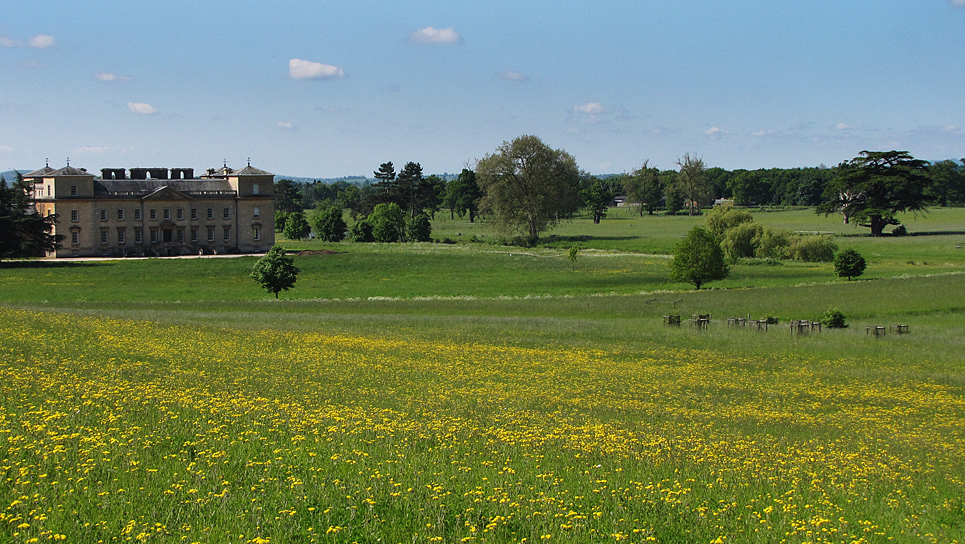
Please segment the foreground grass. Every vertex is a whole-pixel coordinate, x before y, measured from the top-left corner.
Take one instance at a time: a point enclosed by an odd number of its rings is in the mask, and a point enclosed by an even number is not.
[[[964,538],[965,401],[961,366],[924,360],[914,363],[775,355],[747,358],[712,350],[620,348],[607,351],[575,347],[529,348],[471,342],[387,339],[383,336],[165,325],[152,322],[1,309],[0,318],[0,437],[4,448],[0,535],[12,542],[69,537],[70,541],[301,542],[403,541],[488,542],[556,541],[577,542],[961,542]]]

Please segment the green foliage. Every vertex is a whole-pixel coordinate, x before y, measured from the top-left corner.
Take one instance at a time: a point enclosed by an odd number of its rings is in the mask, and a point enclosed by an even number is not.
[[[492,154],[487,155],[476,164],[477,182],[484,195],[480,206],[492,216],[486,216],[498,233],[510,236],[518,234],[524,236],[530,245],[535,245],[538,241],[540,233],[575,213],[580,208],[579,185],[579,171],[575,159],[565,151],[552,149],[535,136],[521,136],[510,142],[505,142]]]
[[[469,222],[474,223],[482,193],[476,181],[476,173],[472,170],[464,168],[457,178],[447,184],[444,199],[444,206],[449,208],[453,214],[457,214],[462,217],[468,214]]]
[[[764,259],[784,259],[790,257],[790,250],[793,234],[789,231],[784,229],[764,228],[753,243],[755,247],[755,256]]]
[[[729,205],[716,205],[709,211],[705,220],[708,228],[715,237],[722,240],[725,231],[741,224],[753,221],[753,217],[750,212],[743,210],[739,210]]]
[[[317,238],[324,241],[335,242],[341,241],[345,236],[347,226],[343,218],[343,210],[335,206],[316,212],[313,218],[312,227]]]
[[[568,249],[567,255],[569,260],[574,263],[577,261],[579,251],[579,247],[573,246]]]
[[[685,206],[690,216],[699,213],[699,208],[708,198],[708,188],[706,176],[706,168],[702,158],[692,157],[688,152],[676,162],[679,168],[675,183],[678,193],[686,198]]]
[[[903,225],[898,225],[892,230],[891,235],[894,236],[906,236],[908,233],[906,227]]]
[[[704,283],[725,278],[729,275],[729,268],[725,262],[725,257],[720,245],[709,231],[698,226],[690,230],[684,240],[679,243],[674,252],[673,258],[670,263],[670,278],[675,281],[687,282],[693,284],[698,291]]]
[[[650,216],[659,206],[663,193],[659,169],[649,166],[649,160],[646,160],[641,167],[623,180],[623,189],[630,202],[640,204],[639,212],[641,217],[646,210]]]
[[[431,242],[431,225],[429,215],[422,213],[406,221],[407,240],[411,242]]]
[[[723,235],[723,239],[720,243],[725,255],[730,262],[735,262],[741,258],[748,258],[755,257],[757,250],[757,244],[764,231],[763,227],[753,222],[742,222],[733,227],[726,230]]]
[[[832,236],[822,235],[811,235],[813,236],[794,237],[788,250],[788,254],[791,258],[807,262],[831,262],[834,258],[834,253],[837,249],[837,245],[833,241]]]
[[[854,277],[862,275],[866,267],[866,261],[858,252],[850,247],[835,254],[833,261],[835,273],[838,277],[847,277],[849,281]]]
[[[372,233],[375,241],[382,243],[391,243],[404,241],[405,229],[405,219],[402,209],[396,203],[383,203],[377,205],[367,219],[372,225]]]
[[[360,216],[352,227],[350,232],[350,236],[353,242],[362,243],[370,243],[375,241],[372,222],[365,216]]]
[[[276,210],[287,212],[295,212],[302,209],[299,199],[299,187],[293,180],[287,179],[283,179],[274,183],[274,206]]]
[[[580,196],[583,201],[583,205],[592,215],[594,224],[599,224],[602,218],[605,217],[609,206],[613,199],[613,195],[609,189],[602,181],[594,177],[585,180],[585,187],[579,192]]]
[[[286,221],[283,233],[286,238],[293,240],[299,240],[308,237],[311,231],[311,227],[306,218],[304,212],[300,211],[296,211],[289,214]]]
[[[926,162],[913,158],[907,151],[894,151],[880,152],[862,151],[860,156],[840,165],[836,176],[826,187],[824,193],[825,200],[817,209],[817,213],[830,214],[841,213],[847,222],[854,220],[860,225],[870,228],[872,236],[881,236],[885,226],[898,224],[895,214],[910,211],[916,213],[926,211],[925,205],[929,200],[926,190],[931,182],[926,174]]]
[[[276,300],[280,291],[291,289],[297,280],[297,276],[300,272],[291,259],[286,256],[283,247],[275,245],[267,253],[256,262],[251,271],[250,277],[270,293],[274,293]]]
[[[289,213],[281,210],[276,209],[274,213],[274,229],[276,232],[280,232],[284,230],[286,224],[288,219]]]
[[[18,175],[17,181],[10,185],[0,175],[0,259],[44,256],[45,252],[54,250],[60,247],[59,243],[62,236],[52,234],[53,228],[57,220],[56,214],[44,216],[36,212],[28,196],[31,184]]]
[[[844,314],[836,308],[828,310],[822,317],[821,320],[822,325],[827,328],[836,329],[847,328],[848,324],[846,323]]]

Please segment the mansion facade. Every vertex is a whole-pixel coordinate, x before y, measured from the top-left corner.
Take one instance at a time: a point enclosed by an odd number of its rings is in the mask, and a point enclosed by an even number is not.
[[[227,167],[207,170],[205,175],[196,177],[192,168],[160,168],[102,169],[100,178],[82,169],[69,166],[59,169],[46,167],[23,176],[33,187],[32,199],[37,212],[44,215],[58,214],[53,234],[62,236],[59,249],[48,253],[48,257],[129,256],[161,256],[264,252],[274,244],[273,174],[249,166],[237,171]]]

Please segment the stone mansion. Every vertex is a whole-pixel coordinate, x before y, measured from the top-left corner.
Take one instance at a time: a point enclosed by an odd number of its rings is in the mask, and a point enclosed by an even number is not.
[[[230,168],[208,169],[205,175],[196,177],[192,168],[160,168],[102,169],[99,178],[83,169],[69,166],[56,170],[48,166],[24,175],[25,179],[33,184],[33,201],[38,214],[58,214],[54,234],[63,236],[60,249],[48,253],[49,257],[125,256],[164,256],[264,252],[274,244],[273,174],[248,166],[236,171]]]

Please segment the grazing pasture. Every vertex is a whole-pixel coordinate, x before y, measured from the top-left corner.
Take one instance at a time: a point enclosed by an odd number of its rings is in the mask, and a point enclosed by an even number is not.
[[[758,223],[796,230],[836,230],[839,247],[854,247],[870,261],[864,276],[853,282],[836,279],[828,263],[737,264],[733,276],[700,293],[667,281],[665,251],[700,218],[622,217],[622,210],[598,226],[582,219],[563,225],[544,247],[522,250],[483,243],[394,245],[287,243],[293,249],[331,249],[340,253],[293,257],[302,272],[294,289],[275,302],[247,277],[254,258],[0,264],[0,539],[12,542],[460,542],[965,542],[965,265],[962,210],[938,210],[908,227],[912,237],[876,239],[807,210],[755,213]],[[792,336],[787,321],[818,318],[832,306],[843,311],[851,327]],[[779,318],[767,332],[726,326],[726,317]],[[910,335],[868,336],[865,326],[909,324]],[[468,232],[467,224],[439,218],[436,234]],[[696,312],[713,316],[704,331],[686,325]],[[682,314],[681,327],[664,326],[663,314]],[[583,248],[574,264],[563,249],[576,242]]]

